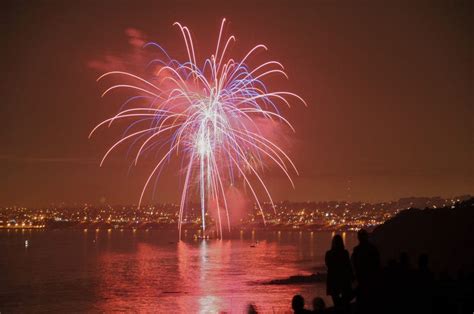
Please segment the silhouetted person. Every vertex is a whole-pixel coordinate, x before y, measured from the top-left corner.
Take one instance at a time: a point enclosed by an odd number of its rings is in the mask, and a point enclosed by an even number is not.
[[[400,294],[398,284],[398,280],[399,266],[398,262],[394,259],[390,259],[387,265],[383,271],[383,291],[384,295],[382,296],[383,300],[382,301],[385,306],[384,307],[385,313],[389,314],[394,313],[392,314],[404,312],[400,302]]]
[[[352,263],[355,271],[355,275],[358,283],[357,294],[357,313],[372,313],[376,312],[376,301],[378,300],[377,291],[377,282],[379,274],[380,262],[380,257],[378,249],[374,245],[369,242],[368,232],[362,228],[358,233],[359,244],[354,248],[352,256]]]
[[[400,254],[399,261],[401,270],[405,272],[410,272],[412,269],[409,256],[407,252],[401,252]]]
[[[416,283],[414,273],[410,262],[410,258],[407,252],[401,252],[399,256],[399,268],[397,276],[398,293],[400,298],[400,303],[401,307],[410,310],[414,310],[414,304],[416,303],[415,292],[415,285]]]
[[[311,313],[311,311],[304,309],[304,302],[305,304],[304,298],[300,295],[295,295],[292,300],[292,308],[295,314],[304,314]]]
[[[256,306],[254,304],[250,303],[249,305],[248,303],[247,310],[247,314],[257,314],[258,312]]]
[[[420,254],[418,261],[418,268],[415,273],[415,283],[414,290],[416,303],[415,301],[415,307],[414,307],[417,313],[432,313],[432,293],[434,281],[434,277],[433,273],[429,268],[429,260],[427,254]]]
[[[359,284],[364,283],[373,279],[379,271],[380,263],[380,259],[378,249],[374,245],[369,242],[367,230],[361,229],[358,233],[359,244],[354,248],[352,256],[352,262],[354,267],[356,278]]]
[[[325,313],[326,307],[324,300],[320,297],[317,297],[313,299],[313,313],[315,313],[320,314]]]
[[[427,283],[431,284],[434,279],[434,275],[432,271],[430,270],[429,265],[429,259],[427,254],[422,254],[419,256],[418,263],[418,274],[423,281]]]
[[[335,307],[347,312],[352,293],[352,287],[353,275],[349,253],[344,247],[343,238],[339,235],[335,235],[332,240],[332,245],[330,250],[326,252],[325,261],[327,268],[327,294],[331,296]]]

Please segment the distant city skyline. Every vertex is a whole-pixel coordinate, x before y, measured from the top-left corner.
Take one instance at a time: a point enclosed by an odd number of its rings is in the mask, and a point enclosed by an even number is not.
[[[473,200],[471,196],[466,195],[451,199],[435,198],[408,198],[397,201],[372,204],[368,203],[356,202],[277,202],[273,209],[270,203],[263,204],[265,222],[258,206],[249,204],[249,208],[240,209],[238,213],[232,211],[231,228],[246,229],[262,228],[278,230],[300,230],[353,231],[362,228],[372,228],[381,224],[390,219],[399,213],[410,208],[419,210],[444,208],[455,209]],[[101,204],[103,205],[63,205],[40,208],[8,207],[0,209],[0,229],[46,229],[69,228],[100,231],[100,230],[125,229],[158,229],[167,228],[176,229],[179,218],[179,204],[161,204],[147,205],[140,208],[136,206]],[[195,231],[200,230],[202,219],[200,211],[200,203],[190,204],[182,220],[186,228],[190,228]],[[216,231],[217,221],[212,213],[205,213],[206,224]]]

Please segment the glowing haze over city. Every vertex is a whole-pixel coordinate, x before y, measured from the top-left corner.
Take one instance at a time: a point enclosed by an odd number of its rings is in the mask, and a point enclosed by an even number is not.
[[[465,11],[455,6],[429,6],[401,4],[398,8],[380,5],[332,4],[328,2],[294,2],[277,1],[274,5],[241,1],[237,3],[216,2],[202,7],[191,2],[178,3],[150,1],[131,9],[121,1],[113,6],[89,2],[57,6],[48,4],[6,5],[4,12],[17,12],[18,20],[11,20],[15,14],[8,15],[7,31],[1,35],[5,44],[2,60],[7,75],[2,76],[3,98],[2,102],[1,149],[2,174],[0,202],[3,206],[46,206],[52,204],[138,204],[144,185],[159,159],[149,156],[130,169],[129,143],[116,149],[100,168],[101,155],[123,134],[118,120],[108,129],[102,129],[89,140],[88,135],[96,124],[115,115],[125,100],[132,96],[130,90],[114,91],[100,98],[106,89],[116,84],[130,84],[131,80],[109,76],[97,81],[99,76],[110,71],[124,71],[147,79],[147,63],[156,58],[166,59],[157,47],[143,47],[150,41],[165,47],[170,57],[184,64],[189,58],[177,21],[187,26],[193,39],[196,61],[201,70],[205,60],[213,55],[222,56],[216,49],[222,18],[226,19],[219,50],[223,50],[229,36],[235,35],[237,40],[230,40],[222,65],[230,59],[241,60],[251,48],[261,44],[269,49],[259,49],[246,61],[252,69],[271,60],[281,63],[288,78],[271,75],[264,82],[270,91],[288,91],[303,97],[308,107],[295,97],[284,96],[292,104],[290,109],[278,99],[278,113],[292,125],[296,132],[285,126],[266,130],[297,167],[299,174],[295,173],[290,164],[287,170],[294,182],[294,188],[285,173],[263,152],[258,158],[265,166],[261,175],[273,200],[306,201],[310,200],[387,201],[409,196],[453,196],[472,193],[472,94],[468,83],[471,76],[469,64],[470,28],[466,26]],[[180,203],[185,176],[181,171],[183,153],[164,167],[157,184],[152,179],[142,200],[144,204],[163,202]],[[268,201],[267,194],[255,177],[252,182],[260,199]],[[252,192],[247,188],[245,195],[254,203]],[[280,18],[282,14],[298,18]],[[272,69],[282,69],[277,63]]]

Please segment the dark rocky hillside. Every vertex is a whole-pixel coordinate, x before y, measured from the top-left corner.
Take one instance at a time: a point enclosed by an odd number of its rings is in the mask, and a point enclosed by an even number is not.
[[[474,198],[458,203],[452,207],[433,209],[410,209],[403,211],[383,224],[374,229],[372,236],[373,242],[378,246],[384,263],[393,258],[398,259],[400,252],[406,252],[410,256],[412,265],[416,265],[418,256],[422,253],[428,253],[431,267],[436,272],[447,272],[453,275],[459,271],[474,272]]]

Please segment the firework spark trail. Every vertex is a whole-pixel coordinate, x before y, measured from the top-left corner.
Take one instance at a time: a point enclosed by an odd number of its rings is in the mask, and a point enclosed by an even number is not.
[[[278,112],[278,103],[290,106],[286,97],[293,97],[307,105],[300,96],[287,91],[269,92],[262,80],[269,75],[278,74],[288,78],[281,63],[274,61],[265,62],[252,69],[245,62],[259,49],[267,50],[267,46],[259,45],[252,48],[241,61],[225,58],[229,45],[236,40],[234,36],[229,36],[222,45],[223,30],[226,21],[222,19],[215,53],[205,60],[201,68],[197,65],[192,37],[188,28],[176,22],[184,39],[188,60],[182,63],[170,57],[162,47],[155,43],[148,43],[144,47],[157,47],[166,59],[153,59],[148,66],[159,64],[149,80],[124,71],[110,71],[99,77],[98,81],[111,76],[115,76],[133,80],[134,84],[116,84],[105,90],[102,97],[117,89],[131,90],[139,94],[130,98],[123,104],[119,113],[99,123],[91,132],[89,138],[99,128],[106,125],[110,127],[115,121],[137,119],[129,124],[123,136],[107,150],[100,164],[121,144],[133,139],[133,144],[141,143],[134,157],[135,166],[146,151],[155,149],[161,143],[159,151],[166,147],[161,158],[147,179],[140,196],[138,207],[140,207],[145,193],[152,178],[158,175],[174,153],[181,156],[185,175],[180,204],[178,226],[180,239],[184,210],[193,186],[199,189],[202,229],[206,230],[206,207],[212,200],[217,208],[218,233],[222,238],[222,221],[221,212],[225,211],[225,218],[230,231],[229,209],[224,190],[240,177],[252,194],[265,222],[265,217],[257,192],[250,182],[254,177],[263,189],[274,209],[272,198],[259,170],[263,169],[268,159],[274,162],[285,174],[294,188],[290,171],[298,172],[293,162],[281,147],[264,135],[259,124],[260,120],[287,125],[294,132],[293,126]],[[135,105],[137,100],[149,99],[148,107]],[[137,125],[146,125],[141,122],[149,122],[146,126],[138,131],[130,131]]]

